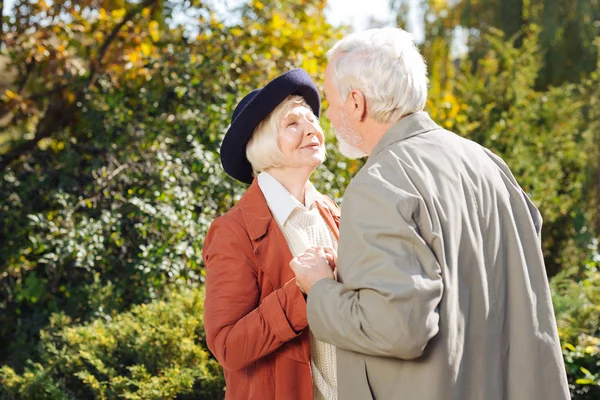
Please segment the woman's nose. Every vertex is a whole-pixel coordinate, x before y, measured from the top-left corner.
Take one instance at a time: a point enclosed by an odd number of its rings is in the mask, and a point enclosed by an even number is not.
[[[307,118],[304,119],[305,127],[305,133],[307,136],[314,135],[318,132],[319,129],[318,120],[314,119],[312,120],[307,117]]]

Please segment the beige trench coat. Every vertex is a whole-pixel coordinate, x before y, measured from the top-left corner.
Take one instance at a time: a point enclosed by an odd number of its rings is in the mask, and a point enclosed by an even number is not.
[[[317,339],[338,346],[338,383],[340,400],[386,399],[447,400],[485,399],[490,400],[561,400],[570,398],[540,243],[541,215],[519,186],[504,162],[488,150],[437,126],[424,111],[406,117],[388,131],[376,146],[366,164],[349,185],[343,200],[338,265],[340,282],[321,280],[314,285],[308,296],[307,312],[310,329]]]

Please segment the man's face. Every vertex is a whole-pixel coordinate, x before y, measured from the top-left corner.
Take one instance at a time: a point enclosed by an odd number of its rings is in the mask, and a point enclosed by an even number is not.
[[[329,105],[326,112],[326,116],[330,119],[332,125],[338,141],[338,147],[340,151],[345,157],[353,159],[364,157],[367,155],[359,148],[363,141],[359,133],[352,127],[350,118],[345,107],[348,102],[342,100],[338,91],[333,83],[333,68],[331,62],[326,69],[324,85],[325,95],[328,101]]]

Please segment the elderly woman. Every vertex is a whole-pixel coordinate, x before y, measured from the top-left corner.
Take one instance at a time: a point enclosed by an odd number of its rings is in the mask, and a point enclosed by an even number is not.
[[[288,266],[291,260],[312,246],[337,247],[339,210],[333,201],[319,193],[309,181],[311,174],[325,159],[324,134],[319,124],[320,100],[317,87],[302,69],[294,69],[276,78],[261,89],[254,90],[244,97],[234,110],[232,122],[221,147],[221,161],[226,172],[235,179],[251,184],[246,193],[234,207],[213,222],[206,237],[203,254],[206,270],[205,329],[209,348],[223,367],[226,381],[226,399],[327,399],[337,399],[336,359],[334,346],[314,340],[308,328],[305,297],[297,285],[292,271]]]

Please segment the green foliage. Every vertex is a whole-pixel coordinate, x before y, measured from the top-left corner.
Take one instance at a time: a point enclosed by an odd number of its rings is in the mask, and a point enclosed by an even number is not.
[[[88,324],[76,325],[65,314],[53,314],[48,327],[41,332],[41,363],[28,363],[21,375],[6,365],[0,369],[0,398],[5,399],[137,399],[141,400],[160,399],[223,399],[223,377],[217,362],[211,358],[205,346],[202,319],[202,293],[198,290],[186,290],[179,293],[172,293],[164,300],[140,305],[112,318],[98,319]]]
[[[454,28],[460,27],[468,42],[469,58],[476,63],[486,51],[487,47],[486,39],[482,39],[482,34],[492,29],[498,29],[509,38],[515,37],[517,45],[521,45],[521,39],[517,36],[532,23],[541,27],[538,33],[539,55],[543,60],[536,82],[536,87],[540,89],[560,85],[566,82],[580,82],[596,68],[596,61],[599,54],[593,41],[600,35],[600,1],[596,0],[461,0],[457,1],[441,0],[427,0],[428,12],[436,16],[434,23],[436,30],[428,32],[439,36],[438,30],[443,30],[447,36],[452,36]]]
[[[0,64],[8,73],[0,77],[0,218],[0,365],[0,399],[222,398],[222,375],[204,348],[199,294],[203,280],[201,250],[208,223],[236,202],[246,188],[223,174],[217,154],[235,102],[248,92],[291,67],[303,67],[322,85],[326,51],[341,34],[324,21],[325,0],[246,1],[227,14],[219,13],[214,1],[123,0],[55,2],[17,0],[15,15],[4,17]],[[589,68],[591,24],[578,27],[571,22],[593,18],[597,1],[577,3],[577,14],[568,14],[569,28],[554,17],[555,31],[528,25],[522,35],[509,37],[490,28],[496,8],[488,8],[470,38],[469,56],[459,63],[451,61],[452,30],[462,22],[469,2],[428,1],[425,53],[430,69],[431,86],[428,110],[437,122],[498,152],[505,160],[544,214],[544,252],[551,275],[566,268],[553,282],[560,332],[574,397],[595,399],[598,380],[598,263],[584,246],[594,234],[593,216],[600,217],[591,199],[598,187],[594,160],[600,160],[599,71],[582,76]],[[327,162],[312,176],[316,187],[340,203],[344,189],[363,162],[341,158],[329,132]],[[574,68],[568,71],[557,69],[565,50],[580,48],[582,57],[568,57]],[[574,32],[585,39],[566,49],[565,38]],[[523,21],[511,20],[503,31],[511,33],[513,24],[523,27]],[[177,25],[176,13],[184,13],[188,26]],[[562,43],[552,52],[546,51],[549,39]],[[406,11],[409,2],[393,2]],[[332,131],[327,120],[321,119],[326,132]],[[576,82],[563,84],[565,73]],[[549,79],[558,86],[539,85]]]
[[[28,359],[38,360],[37,342],[52,313],[60,312],[79,322],[112,317],[136,304],[148,302],[177,287],[198,287],[203,281],[201,254],[204,234],[211,220],[232,206],[246,188],[223,174],[217,152],[234,105],[242,96],[284,70],[301,65],[320,80],[318,66],[323,64],[325,51],[338,34],[324,21],[322,1],[289,0],[268,4],[250,0],[228,15],[217,14],[213,2],[176,2],[149,0],[143,2],[107,1],[98,6],[96,1],[44,3],[19,2],[15,17],[6,20],[6,39],[0,50],[13,74],[2,97],[1,123],[8,123],[13,140],[5,141],[0,151],[0,192],[9,194],[0,198],[0,361],[20,370]],[[183,28],[172,21],[176,10],[195,16],[195,26]],[[35,26],[36,36],[27,33]]]
[[[598,243],[596,239],[590,247],[591,256],[582,269],[572,268],[565,270],[553,279],[552,284],[553,301],[555,308],[560,337],[563,344],[563,352],[573,398],[580,399],[597,399],[600,395],[600,255],[598,251]]]

